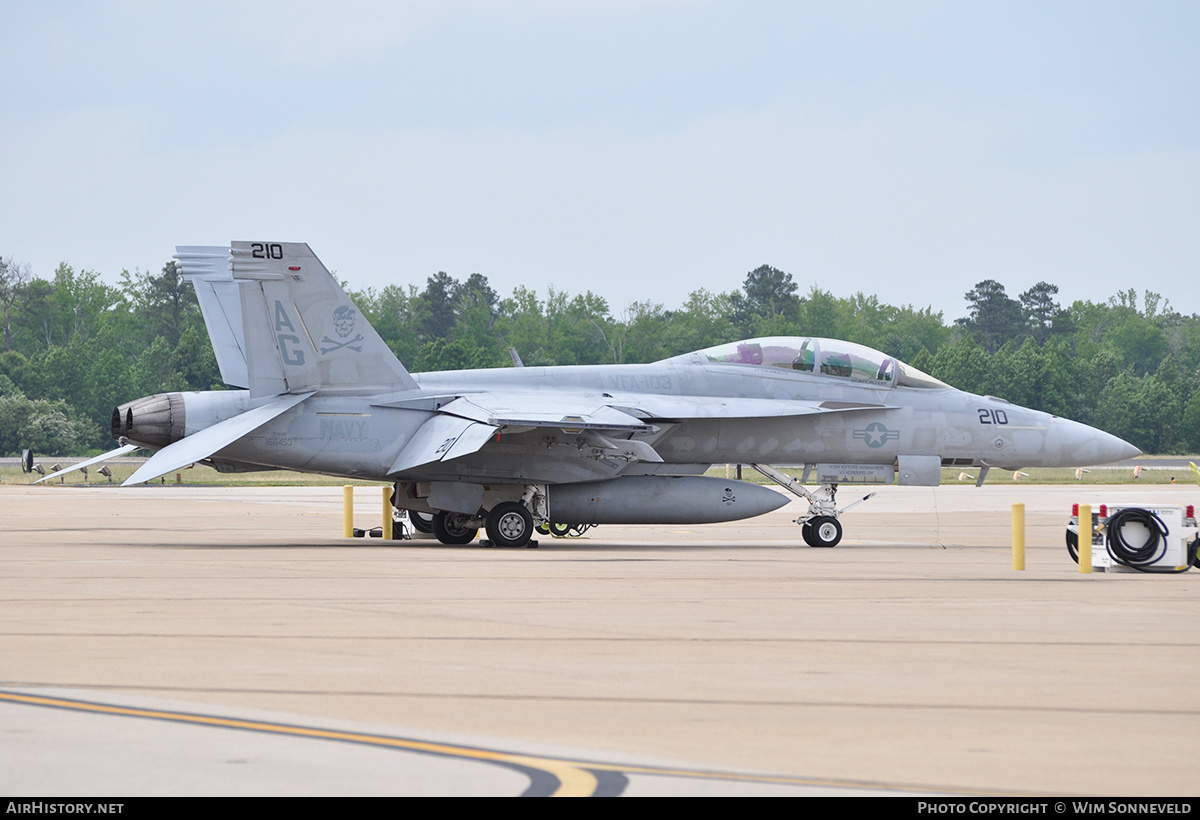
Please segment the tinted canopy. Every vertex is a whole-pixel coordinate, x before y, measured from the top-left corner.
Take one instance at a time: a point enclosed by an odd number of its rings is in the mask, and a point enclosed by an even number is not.
[[[921,388],[947,388],[946,384],[877,350],[851,342],[813,337],[767,337],[724,344],[699,351],[709,362],[771,367],[849,380],[886,388],[896,385]]]

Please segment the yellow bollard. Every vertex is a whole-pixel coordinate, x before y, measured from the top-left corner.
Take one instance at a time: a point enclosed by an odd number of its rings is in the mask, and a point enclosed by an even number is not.
[[[382,538],[390,541],[393,537],[393,517],[391,499],[392,487],[386,486],[381,488],[383,492],[382,515]]]
[[[1015,502],[1012,506],[1012,570],[1025,570],[1025,504]]]
[[[353,538],[353,488],[350,484],[343,487],[343,538]]]
[[[1078,571],[1082,574],[1092,574],[1092,528],[1091,507],[1087,504],[1081,504],[1079,508],[1078,559]]]

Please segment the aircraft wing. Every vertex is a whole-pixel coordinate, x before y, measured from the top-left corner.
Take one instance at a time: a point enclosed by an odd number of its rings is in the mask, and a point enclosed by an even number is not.
[[[701,418],[740,418],[794,416],[833,412],[888,409],[886,405],[832,401],[820,402],[769,399],[631,394],[573,394],[567,391],[521,392],[488,391],[460,396],[439,407],[436,414],[423,424],[397,457],[388,473],[404,473],[423,466],[447,461],[480,451],[496,434],[540,428],[556,429],[570,435],[586,436],[589,446],[625,461],[659,462],[663,460],[650,443],[630,437],[639,433],[654,433],[660,428],[654,423]],[[411,399],[382,404],[386,406],[411,406]]]
[[[437,409],[437,414],[426,421],[408,442],[388,472],[401,473],[436,462],[447,461],[477,452],[501,431],[526,430],[537,428],[559,429],[569,434],[586,434],[590,443],[614,456],[641,461],[662,462],[661,458],[648,443],[624,438],[633,433],[655,431],[655,427],[625,412],[607,406],[602,399],[556,393],[486,392],[457,397]],[[402,400],[381,406],[411,406],[411,400]],[[613,436],[612,441],[601,433]]]
[[[618,432],[650,432],[654,428],[637,417],[616,409],[596,398],[552,393],[507,393],[490,392],[461,397],[441,408],[441,412],[471,419],[498,427],[550,427],[574,430],[592,430]]]
[[[152,480],[170,471],[207,458],[237,440],[307,399],[313,392],[285,395],[269,403],[239,414],[172,443],[157,452],[121,485],[128,486]]]

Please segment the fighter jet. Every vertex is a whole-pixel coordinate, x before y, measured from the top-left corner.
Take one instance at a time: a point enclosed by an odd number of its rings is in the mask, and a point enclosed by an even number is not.
[[[609,524],[693,524],[744,519],[776,510],[790,500],[786,494],[752,483],[704,475],[713,464],[751,465],[809,504],[796,519],[806,544],[835,547],[843,534],[837,488],[846,484],[938,485],[943,466],[979,468],[979,484],[989,468],[1070,467],[1107,463],[1139,455],[1139,449],[1100,430],[999,399],[960,391],[883,352],[852,343],[815,337],[773,337],[736,341],[649,364],[507,368],[409,374],[305,243],[234,242],[228,247],[180,246],[176,258],[196,289],[224,381],[237,390],[157,394],[114,409],[111,432],[122,446],[107,456],[142,447],[157,450],[124,484],[138,484],[199,461],[226,473],[277,468],[393,483],[393,503],[447,544],[468,544],[482,527],[495,546],[525,546],[540,526]],[[793,479],[771,465],[804,465],[804,480]]]

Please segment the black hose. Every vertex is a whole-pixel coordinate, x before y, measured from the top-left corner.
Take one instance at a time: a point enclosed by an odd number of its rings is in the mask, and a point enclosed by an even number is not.
[[[1068,552],[1073,561],[1078,565],[1078,534],[1067,528],[1065,540]]]
[[[1110,555],[1120,564],[1145,572],[1179,572],[1186,571],[1187,565],[1180,569],[1152,566],[1166,553],[1168,528],[1158,515],[1146,509],[1132,507],[1123,509],[1113,514],[1107,521],[1107,547]],[[1141,523],[1149,532],[1145,543],[1139,546],[1130,545],[1122,534],[1123,525],[1130,522]]]

